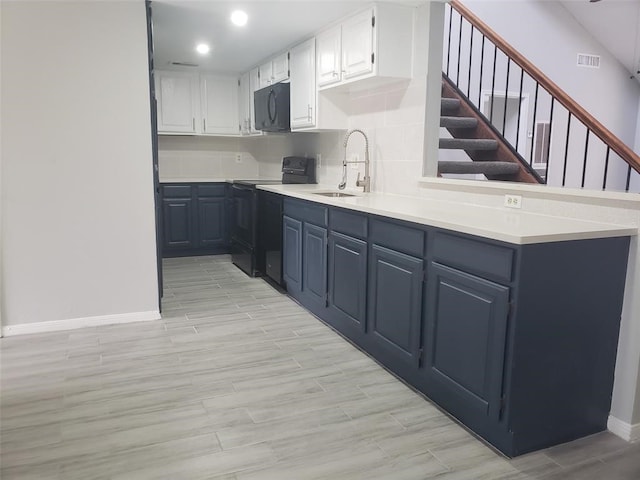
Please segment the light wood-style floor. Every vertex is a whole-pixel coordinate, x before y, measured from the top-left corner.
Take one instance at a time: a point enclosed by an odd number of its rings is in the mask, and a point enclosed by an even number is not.
[[[451,479],[640,480],[640,444],[630,445],[607,432],[510,461],[492,451],[423,398],[395,378],[283,294],[278,293],[261,279],[250,279],[230,263],[228,256],[166,259],[164,313],[160,321],[1,339],[1,479],[103,480],[188,479],[232,480],[383,479],[396,480]]]

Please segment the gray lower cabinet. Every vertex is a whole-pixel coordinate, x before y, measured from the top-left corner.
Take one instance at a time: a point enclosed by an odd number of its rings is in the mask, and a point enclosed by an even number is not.
[[[294,294],[302,291],[302,222],[284,215],[283,220],[283,278],[287,289],[289,293]]]
[[[423,341],[425,346],[424,372],[426,377],[426,392],[438,403],[446,406],[447,410],[472,428],[487,428],[485,424],[500,421],[504,365],[509,306],[509,288],[433,261],[429,270],[428,295],[431,300],[425,316],[426,324]]]
[[[179,183],[175,184],[162,184],[161,189],[163,215],[161,220],[163,225],[162,253],[163,257],[186,256],[227,253],[229,249],[228,208],[227,188],[225,183]]]
[[[320,308],[326,307],[327,297],[327,229],[306,222],[303,227],[303,241],[302,258],[303,286],[302,291],[308,297],[308,301],[313,302]]]
[[[323,316],[327,306],[327,273],[328,269],[327,256],[328,241],[327,226],[327,208],[310,202],[296,201],[285,199],[283,203],[283,279],[288,292],[301,303],[318,316]]]
[[[187,198],[163,198],[162,202],[163,224],[163,252],[168,252],[172,250],[188,250],[192,248],[194,243],[193,228],[193,203],[190,194]]]
[[[367,242],[336,232],[331,232],[329,236],[328,281],[328,309],[326,319],[329,323],[349,338],[357,343],[361,342],[365,332],[367,288]]]
[[[334,208],[311,202],[285,199],[283,268],[289,293],[320,318],[505,454],[515,456],[605,430],[610,407],[629,244],[629,237],[566,241],[526,245],[514,245],[426,226]]]
[[[370,252],[369,279],[369,296],[367,326],[368,344],[372,354],[393,370],[402,373],[405,368],[415,368],[419,362],[421,320],[422,316],[423,260],[378,245],[373,243]]]
[[[199,233],[197,237],[197,246],[202,248],[213,247],[221,247],[228,243],[226,219],[227,214],[226,209],[227,201],[224,197],[220,198],[214,198],[200,197],[198,200],[198,225]]]

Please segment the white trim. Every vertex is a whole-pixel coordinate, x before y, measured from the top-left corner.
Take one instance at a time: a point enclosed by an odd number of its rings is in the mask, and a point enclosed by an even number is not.
[[[4,336],[9,336],[29,334],[51,332],[106,325],[158,320],[162,317],[157,309],[153,311],[138,312],[87,317],[43,322],[27,323],[15,325],[7,325],[1,328]]]
[[[635,424],[633,425],[625,422],[613,416],[609,416],[607,426],[608,430],[614,434],[625,440],[630,442],[634,442],[640,439],[640,423]]]

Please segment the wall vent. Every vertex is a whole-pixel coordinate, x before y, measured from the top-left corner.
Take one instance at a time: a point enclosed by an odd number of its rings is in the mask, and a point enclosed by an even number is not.
[[[176,66],[191,67],[197,67],[200,65],[188,62],[181,62],[173,61],[169,63],[171,64],[170,65]]]
[[[596,68],[600,68],[600,56],[591,54],[585,54],[579,53],[577,56],[577,66],[582,67]]]

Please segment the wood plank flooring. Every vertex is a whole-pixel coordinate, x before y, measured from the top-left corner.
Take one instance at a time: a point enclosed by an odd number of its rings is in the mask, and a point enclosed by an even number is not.
[[[224,480],[390,479],[394,480],[453,479],[640,480],[640,444],[629,444],[607,432],[510,461],[500,456],[288,298],[260,279],[250,279],[230,263],[228,255],[164,260],[165,288],[163,320],[1,339],[1,479],[91,480],[203,479]]]

